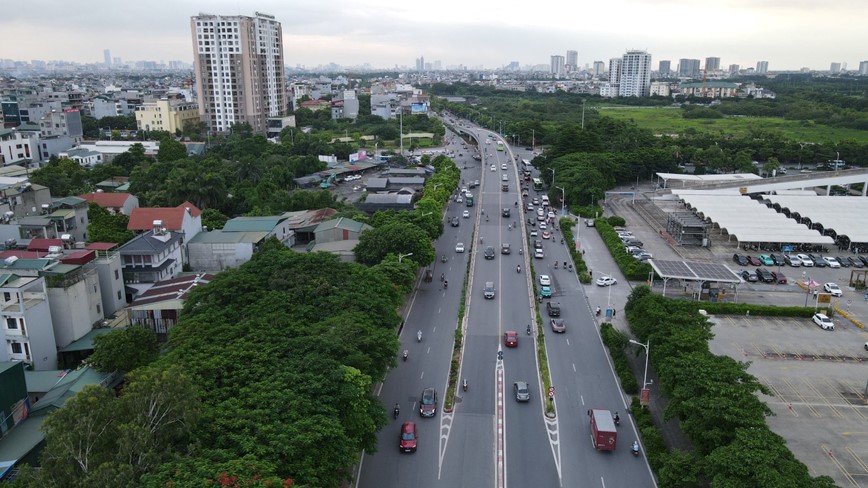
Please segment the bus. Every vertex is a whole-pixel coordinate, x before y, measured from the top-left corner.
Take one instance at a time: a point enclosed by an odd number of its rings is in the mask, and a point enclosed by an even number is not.
[[[504,145],[502,141],[498,141],[496,147],[497,151],[503,151],[504,149]]]
[[[469,193],[465,195],[465,200],[467,208],[468,207],[473,207],[474,203],[474,199],[473,195]]]
[[[541,179],[537,178],[533,178],[532,181],[533,189],[536,191],[540,191],[543,189],[543,185]]]

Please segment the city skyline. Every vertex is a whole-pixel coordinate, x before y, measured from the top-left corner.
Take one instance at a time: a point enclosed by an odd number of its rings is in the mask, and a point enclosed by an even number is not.
[[[368,64],[374,68],[412,67],[418,57],[441,61],[443,67],[498,68],[517,60],[520,66],[549,64],[550,57],[575,49],[579,68],[638,49],[651,53],[653,64],[660,60],[720,58],[722,65],[755,66],[758,61],[769,60],[770,71],[802,69],[828,70],[832,62],[846,63],[852,70],[868,57],[868,35],[859,22],[868,15],[868,4],[857,0],[843,0],[830,7],[805,1],[757,0],[722,0],[712,5],[699,5],[690,0],[670,0],[665,8],[653,0],[617,0],[613,3],[586,6],[550,1],[530,9],[507,8],[487,0],[470,4],[449,0],[438,3],[437,8],[401,4],[397,7],[384,0],[336,0],[326,5],[299,5],[271,0],[250,4],[224,1],[176,0],[168,11],[158,2],[150,9],[131,11],[126,5],[102,0],[90,0],[86,10],[58,0],[41,0],[38,10],[20,0],[11,0],[0,23],[7,39],[28,39],[28,42],[8,42],[0,46],[0,59],[63,61],[103,64],[105,49],[114,57],[126,60],[194,61],[189,35],[189,18],[198,14],[251,15],[258,11],[272,15],[282,24],[286,67],[310,67],[332,63],[353,66]],[[604,21],[617,11],[618,22]]]

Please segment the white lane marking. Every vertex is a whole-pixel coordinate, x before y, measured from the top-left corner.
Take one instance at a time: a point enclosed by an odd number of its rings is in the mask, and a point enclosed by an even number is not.
[[[570,343],[569,339],[566,339],[567,344],[569,347]]]
[[[424,379],[424,370],[420,375],[420,381],[423,377]]]
[[[574,363],[572,363],[572,369],[575,371],[573,372],[577,372],[577,369]]]
[[[580,395],[580,400],[582,405],[584,406],[585,404],[584,400],[583,395]]]
[[[430,349],[431,351],[430,345],[426,350],[426,354],[430,354]]]
[[[438,479],[441,479],[441,476],[444,458],[454,418],[454,410],[452,413],[448,413],[441,411],[441,416],[439,442],[438,476]]]
[[[605,488],[605,482],[603,477],[601,475],[601,486],[604,488]]]

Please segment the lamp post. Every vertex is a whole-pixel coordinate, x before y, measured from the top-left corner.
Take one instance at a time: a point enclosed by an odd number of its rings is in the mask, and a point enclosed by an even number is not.
[[[398,253],[399,264],[401,263],[403,258],[406,257],[413,256],[413,253],[403,254]]]
[[[566,215],[565,212],[565,190],[563,187],[559,187],[555,186],[555,188],[561,190],[562,194],[562,215]]]
[[[646,353],[645,364],[643,379],[643,389],[646,389],[649,384],[652,384],[647,381],[648,358],[650,354],[650,338],[647,344],[644,344],[634,340],[630,339],[629,342],[633,344],[641,346],[645,349]]]
[[[555,169],[553,168],[549,168],[549,169],[552,173],[552,184],[554,183],[555,177]]]

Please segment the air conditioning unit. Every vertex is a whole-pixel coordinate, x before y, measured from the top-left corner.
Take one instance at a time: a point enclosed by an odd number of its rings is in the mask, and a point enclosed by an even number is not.
[[[19,258],[16,256],[8,256],[4,261],[6,266],[10,266],[14,264]]]
[[[58,254],[62,253],[63,248],[60,246],[49,246],[48,251],[51,254]]]
[[[62,234],[61,236],[61,240],[66,241],[72,241],[73,239],[72,235],[70,234]]]

